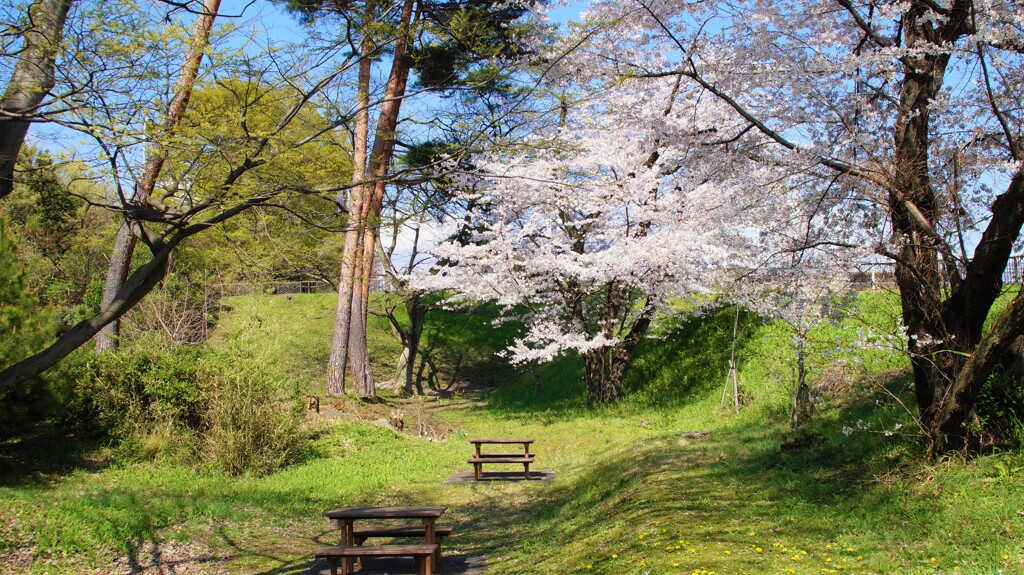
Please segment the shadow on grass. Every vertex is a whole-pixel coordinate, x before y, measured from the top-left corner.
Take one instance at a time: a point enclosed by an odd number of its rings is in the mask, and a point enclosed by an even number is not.
[[[507,501],[506,498],[489,498],[469,504],[464,514],[470,517],[459,529],[472,534],[473,552],[499,557],[522,555],[525,562],[530,554],[513,550],[524,545],[542,550],[579,549],[591,557],[570,570],[571,553],[556,553],[553,565],[539,564],[523,571],[531,573],[571,570],[609,558],[612,553],[654,554],[662,547],[646,547],[637,535],[656,525],[667,527],[666,543],[674,544],[680,530],[700,545],[712,545],[717,552],[701,558],[708,567],[731,571],[763,572],[765,556],[754,555],[748,532],[762,533],[759,543],[767,536],[809,542],[830,542],[848,529],[877,528],[887,532],[880,538],[891,541],[906,537],[912,541],[914,529],[928,529],[934,511],[924,502],[891,495],[874,478],[894,463],[889,456],[895,452],[909,454],[911,459],[922,454],[913,439],[895,437],[859,437],[840,434],[834,421],[822,421],[821,440],[810,447],[790,452],[780,450],[783,425],[751,425],[749,422],[714,431],[711,439],[680,442],[677,435],[666,435],[612,451],[569,482],[558,482],[534,500]],[[849,403],[837,417],[844,420],[866,418],[877,409],[872,398]],[[881,520],[910,514],[912,527]],[[747,548],[747,555],[735,551],[727,559],[722,550]],[[894,388],[903,385],[897,378],[890,383]]]
[[[735,306],[710,309],[700,315],[665,319],[660,336],[643,341],[639,347],[623,382],[624,402],[634,409],[676,410],[720,387],[726,376],[732,349]],[[594,415],[586,409],[586,390],[583,380],[583,361],[578,355],[570,353],[549,363],[523,368],[508,382],[488,395],[487,405],[480,408],[498,415],[540,414],[560,421]],[[737,338],[737,354],[743,353],[745,344],[753,338],[762,322],[754,313],[742,312],[739,319]]]
[[[100,440],[70,430],[45,423],[39,423],[0,437],[0,486],[15,487],[48,482],[53,478],[70,474],[79,469],[97,471],[106,467],[109,457],[103,453]]]

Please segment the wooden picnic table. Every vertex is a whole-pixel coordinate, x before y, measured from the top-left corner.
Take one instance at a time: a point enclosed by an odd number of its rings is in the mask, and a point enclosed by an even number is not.
[[[530,453],[530,447],[534,440],[530,438],[475,438],[468,441],[475,446],[475,455],[467,461],[474,465],[474,480],[478,481],[482,480],[482,464],[487,463],[508,463],[524,465],[524,479],[529,480],[529,465],[534,462],[534,454]],[[515,445],[520,443],[523,447],[523,453],[482,453],[482,445]]]
[[[353,547],[357,545],[356,538],[355,522],[363,520],[404,519],[418,519],[422,521],[424,542],[427,545],[437,545],[437,521],[448,507],[441,506],[397,507],[345,507],[332,510],[325,513],[326,518],[337,522],[340,533],[341,547]],[[436,552],[430,560],[429,572],[436,570],[441,555],[439,545]],[[351,557],[342,559],[344,565],[341,573],[351,573]]]

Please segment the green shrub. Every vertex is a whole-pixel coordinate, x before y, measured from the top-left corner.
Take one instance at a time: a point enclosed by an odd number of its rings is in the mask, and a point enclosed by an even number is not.
[[[25,276],[17,259],[14,244],[5,230],[5,220],[0,219],[0,370],[21,360],[44,347],[54,332],[50,310],[40,306],[36,298],[26,286]],[[0,393],[0,429],[9,429],[47,416],[53,401],[47,385],[42,379],[35,378],[11,390]]]
[[[309,436],[303,424],[304,418],[294,394],[284,389],[279,380],[266,375],[259,364],[231,354],[212,352],[203,348],[180,347],[166,352],[143,350],[124,351],[89,358],[74,368],[65,369],[64,376],[75,381],[73,397],[68,401],[68,422],[79,429],[94,428],[114,440],[123,456],[135,459],[161,459],[185,463],[201,462],[234,474],[247,473],[264,474],[281,468],[304,450]]]
[[[270,381],[249,375],[235,376],[222,375],[214,377],[206,413],[207,425],[203,440],[203,460],[231,475],[250,473],[262,475],[277,471],[298,458],[306,446],[309,435],[305,429],[305,418],[296,402],[283,401],[277,388]]]
[[[997,446],[1018,449],[1024,447],[1024,389],[1019,376],[998,371],[990,376],[978,397],[977,410],[981,426],[991,434],[991,441]]]

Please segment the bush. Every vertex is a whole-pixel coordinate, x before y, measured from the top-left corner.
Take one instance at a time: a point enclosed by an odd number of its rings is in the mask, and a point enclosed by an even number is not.
[[[281,401],[277,388],[268,381],[247,375],[237,376],[220,375],[214,378],[206,413],[207,425],[203,439],[203,460],[231,475],[250,473],[261,475],[273,472],[296,460],[306,446],[309,435],[305,430],[305,418],[296,402]]]
[[[142,458],[169,458],[186,461],[194,457],[194,436],[200,429],[206,407],[200,365],[201,352],[194,348],[180,348],[164,354],[141,350],[137,351],[105,354],[86,358],[77,365],[66,368],[61,375],[72,384],[71,396],[68,400],[65,422],[78,428],[92,428],[109,436],[117,442],[125,455]]]
[[[0,369],[7,367],[23,359],[46,345],[54,332],[50,310],[40,306],[36,298],[27,287],[24,274],[15,254],[15,247],[5,230],[5,220],[0,219]],[[0,429],[8,429],[46,417],[53,402],[48,386],[40,378],[34,378],[14,389],[0,393]]]
[[[1019,375],[998,371],[990,376],[978,397],[977,410],[981,426],[988,434],[994,446],[1018,449],[1024,447],[1024,386]]]
[[[63,375],[74,383],[73,395],[68,402],[67,422],[79,429],[93,428],[115,440],[123,456],[138,459],[160,459],[183,463],[201,462],[232,474],[272,472],[293,461],[304,448],[309,438],[297,400],[284,391],[278,380],[262,374],[258,364],[231,355],[214,353],[198,347],[180,347],[164,353],[142,350],[106,354],[90,358],[64,370]]]

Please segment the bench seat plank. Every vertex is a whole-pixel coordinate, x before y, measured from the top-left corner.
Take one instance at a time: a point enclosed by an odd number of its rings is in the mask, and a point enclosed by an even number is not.
[[[534,462],[534,458],[530,457],[507,455],[487,455],[489,456],[473,457],[467,460],[468,463],[480,464],[481,463],[513,463],[525,464]]]
[[[330,546],[318,548],[314,553],[315,558],[326,558],[330,566],[332,575],[338,575],[340,563],[342,575],[348,575],[349,569],[348,560],[352,558],[375,557],[394,557],[411,556],[416,559],[419,575],[433,575],[433,567],[431,559],[438,553],[440,548],[438,544],[424,544],[420,545],[391,545],[369,546]]]
[[[438,548],[437,544],[422,544],[418,545],[390,545],[368,546],[328,546],[317,549],[314,553],[317,558],[338,557],[361,557],[414,556],[429,556],[434,554]]]
[[[474,480],[478,481],[482,480],[483,464],[501,463],[520,464],[524,464],[524,479],[529,480],[529,465],[534,462],[533,456],[518,455],[486,455],[488,456],[470,457],[467,462],[473,464],[474,470]]]

